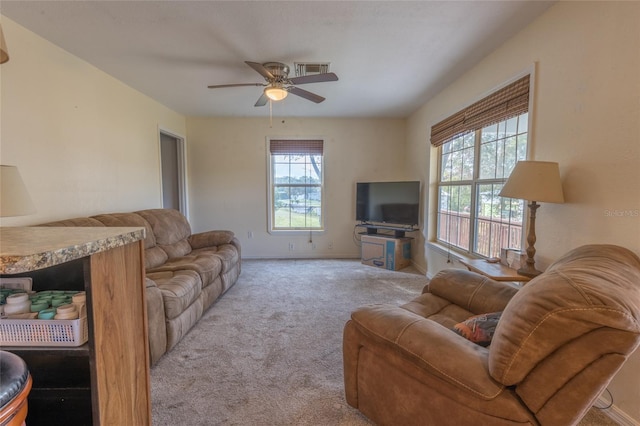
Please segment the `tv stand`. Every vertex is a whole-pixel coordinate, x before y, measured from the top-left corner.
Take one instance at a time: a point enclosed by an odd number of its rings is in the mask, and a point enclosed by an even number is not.
[[[363,234],[372,235],[377,235],[379,230],[392,231],[395,238],[401,238],[405,237],[405,232],[413,232],[417,229],[409,228],[405,228],[389,226],[382,225],[368,224],[358,224],[357,227],[362,227],[366,228],[366,232],[363,232]],[[385,235],[392,235],[389,233],[385,233]]]
[[[378,227],[368,226],[366,226],[366,234],[369,235],[377,235],[378,233]],[[400,238],[405,237],[405,230],[393,229],[393,236],[397,238]]]

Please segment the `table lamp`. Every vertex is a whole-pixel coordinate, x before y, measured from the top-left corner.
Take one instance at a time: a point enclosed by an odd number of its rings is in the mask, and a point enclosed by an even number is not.
[[[564,203],[558,163],[539,161],[519,161],[504,185],[499,195],[505,197],[525,200],[529,201],[530,217],[528,234],[527,238],[528,246],[526,250],[527,256],[526,262],[517,272],[522,275],[529,277],[534,277],[542,273],[535,269],[534,255],[536,251],[534,245],[536,241],[535,228],[536,211],[539,206],[538,202]]]
[[[21,216],[35,213],[36,210],[25,185],[16,166],[0,165],[0,217]]]

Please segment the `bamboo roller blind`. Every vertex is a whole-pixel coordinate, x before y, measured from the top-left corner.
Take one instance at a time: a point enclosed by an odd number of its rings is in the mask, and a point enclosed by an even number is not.
[[[431,129],[431,144],[437,147],[462,134],[469,133],[481,128],[513,117],[528,111],[530,74],[478,101],[434,125]]]
[[[323,140],[282,140],[270,139],[270,154],[294,154],[323,155]]]

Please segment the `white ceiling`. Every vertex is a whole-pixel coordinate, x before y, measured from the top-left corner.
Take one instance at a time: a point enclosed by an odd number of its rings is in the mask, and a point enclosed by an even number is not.
[[[243,62],[282,61],[293,68],[293,62],[329,62],[340,81],[309,84],[300,87],[328,98],[319,105],[293,95],[273,105],[273,115],[295,117],[406,117],[547,9],[554,2],[536,1],[158,1],[17,1],[1,0],[0,12],[14,21],[179,113],[191,116],[265,116],[269,107],[253,107],[263,88],[247,87],[207,89],[208,84],[263,83],[263,78]],[[7,40],[10,53],[12,40]]]

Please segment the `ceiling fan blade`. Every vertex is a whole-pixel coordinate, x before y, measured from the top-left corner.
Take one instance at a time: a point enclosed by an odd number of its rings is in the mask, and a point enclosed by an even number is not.
[[[259,83],[246,83],[242,84],[230,84],[216,85],[212,85],[206,86],[211,89],[220,88],[233,87],[252,86],[265,86],[265,84]]]
[[[263,106],[267,104],[268,100],[267,96],[263,93],[257,101],[254,106],[257,107]]]
[[[262,64],[254,62],[246,61],[244,62],[251,67],[260,74],[267,80],[271,80],[275,79],[275,76],[266,68],[262,65]]]
[[[320,103],[324,101],[326,99],[323,97],[318,95],[302,89],[296,87],[292,87],[287,90],[291,93],[306,99],[316,103]]]
[[[302,84],[322,82],[332,81],[336,81],[339,79],[335,73],[322,73],[320,74],[310,75],[291,78],[288,80],[293,84]]]

